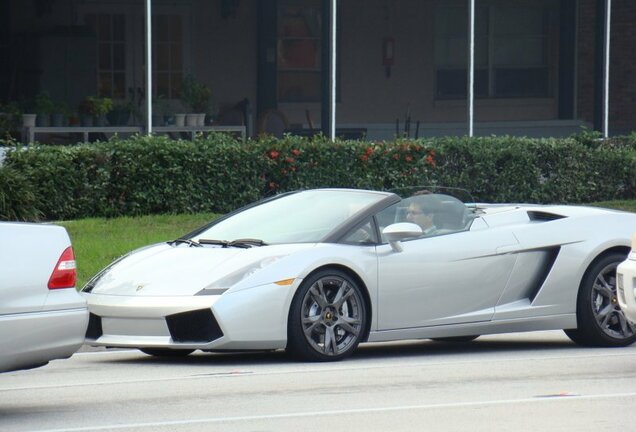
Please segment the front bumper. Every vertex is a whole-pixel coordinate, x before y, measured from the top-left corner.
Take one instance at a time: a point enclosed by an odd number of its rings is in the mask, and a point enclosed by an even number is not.
[[[629,259],[620,264],[617,269],[617,295],[619,304],[626,317],[631,321],[636,323],[636,252],[632,252]]]
[[[84,294],[88,302],[91,317],[86,335],[86,344],[96,346],[142,348],[198,349],[211,351],[222,350],[278,349],[286,347],[287,317],[294,289],[268,284],[235,292],[227,292],[222,295],[161,297]]]

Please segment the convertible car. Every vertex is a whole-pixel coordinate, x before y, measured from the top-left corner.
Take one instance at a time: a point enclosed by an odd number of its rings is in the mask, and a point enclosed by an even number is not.
[[[299,359],[319,361],[339,360],[350,355],[361,342],[369,342],[427,338],[444,341],[469,341],[483,334],[561,329],[576,343],[591,346],[626,346],[636,341],[636,324],[627,321],[616,299],[616,269],[630,251],[630,237],[636,228],[636,214],[589,207],[525,205],[488,205],[462,202],[455,194],[425,189],[403,190],[398,193],[342,189],[320,189],[287,193],[246,206],[174,241],[143,247],[117,260],[91,279],[82,290],[91,311],[85,341],[91,345],[138,348],[150,356],[183,356],[198,349],[208,351],[285,349]]]

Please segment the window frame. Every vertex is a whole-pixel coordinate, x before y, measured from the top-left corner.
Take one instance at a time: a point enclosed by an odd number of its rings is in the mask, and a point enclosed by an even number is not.
[[[485,26],[485,35],[475,35],[476,46],[480,37],[485,39],[487,45],[485,49],[487,61],[483,64],[475,64],[475,98],[480,100],[531,99],[542,99],[553,98],[557,87],[556,76],[557,63],[554,53],[554,44],[558,38],[554,28],[554,13],[559,11],[559,5],[543,0],[534,2],[528,1],[519,2],[514,6],[523,8],[532,7],[541,11],[544,28],[542,34],[534,33],[519,36],[525,38],[538,38],[543,39],[543,50],[544,64],[531,66],[510,64],[495,64],[496,36],[495,12],[505,9],[509,9],[513,7],[505,2],[498,0],[488,0],[483,2],[478,6],[488,21]],[[509,93],[502,92],[496,88],[504,81],[496,75],[504,71],[516,70],[542,69],[546,75],[545,90],[527,94],[523,92]],[[455,71],[461,75],[464,83],[467,87],[467,59],[461,64],[444,64],[439,62],[438,57],[440,43],[438,29],[434,28],[433,33],[434,101],[444,101],[463,100],[467,98],[467,88],[460,92],[449,94],[440,94],[440,74],[444,71]],[[438,1],[435,5],[435,16],[441,11],[467,13],[467,6],[461,2]],[[465,36],[465,49],[467,58],[468,33],[466,24],[466,31],[461,34]],[[479,73],[485,73],[486,76],[482,82],[479,78]],[[476,16],[480,14],[478,9]]]

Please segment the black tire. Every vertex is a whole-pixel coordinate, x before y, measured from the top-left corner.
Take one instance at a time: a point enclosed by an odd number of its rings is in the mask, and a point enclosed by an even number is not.
[[[151,348],[140,348],[140,352],[141,351],[146,354],[157,357],[183,357],[187,356],[195,351],[191,349],[173,349]]]
[[[570,329],[564,330],[567,336],[576,343],[584,346],[601,347],[617,347],[628,346],[636,341],[636,324],[629,322],[618,304],[616,297],[616,268],[627,256],[622,253],[611,253],[602,257],[591,265],[586,272],[579,289],[577,301],[577,329]]]
[[[313,361],[335,361],[343,359],[352,354],[360,342],[364,334],[368,318],[366,302],[362,290],[356,281],[344,272],[336,269],[324,269],[310,276],[302,283],[295,295],[291,305],[288,322],[288,337],[287,352],[297,359]]]
[[[470,342],[478,338],[481,335],[472,335],[470,336],[446,337],[438,338],[432,338],[433,341],[441,342],[445,342],[464,343]]]

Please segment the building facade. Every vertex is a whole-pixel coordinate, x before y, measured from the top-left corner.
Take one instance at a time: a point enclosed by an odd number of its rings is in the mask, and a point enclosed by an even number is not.
[[[290,132],[320,128],[323,119],[329,40],[325,0],[152,0],[152,66],[154,109],[166,115],[186,111],[181,96],[183,79],[190,76],[211,88],[214,102],[208,109],[212,121],[250,122],[257,133],[267,115],[275,112]],[[468,0],[338,0],[336,28],[336,126],[343,130],[357,130],[370,139],[388,139],[407,130],[410,136],[465,135],[467,116]],[[564,136],[578,131],[581,127],[600,128],[604,8],[607,0],[475,0],[475,135],[504,134],[535,136]],[[74,112],[86,96],[95,95],[142,106],[145,99],[145,0],[0,0],[0,102],[26,100],[44,92]],[[636,47],[636,2],[625,0],[612,0],[609,109],[609,134],[624,134],[636,129],[636,59],[631,55]],[[227,116],[239,107],[244,117]],[[133,117],[128,122],[144,121]]]

